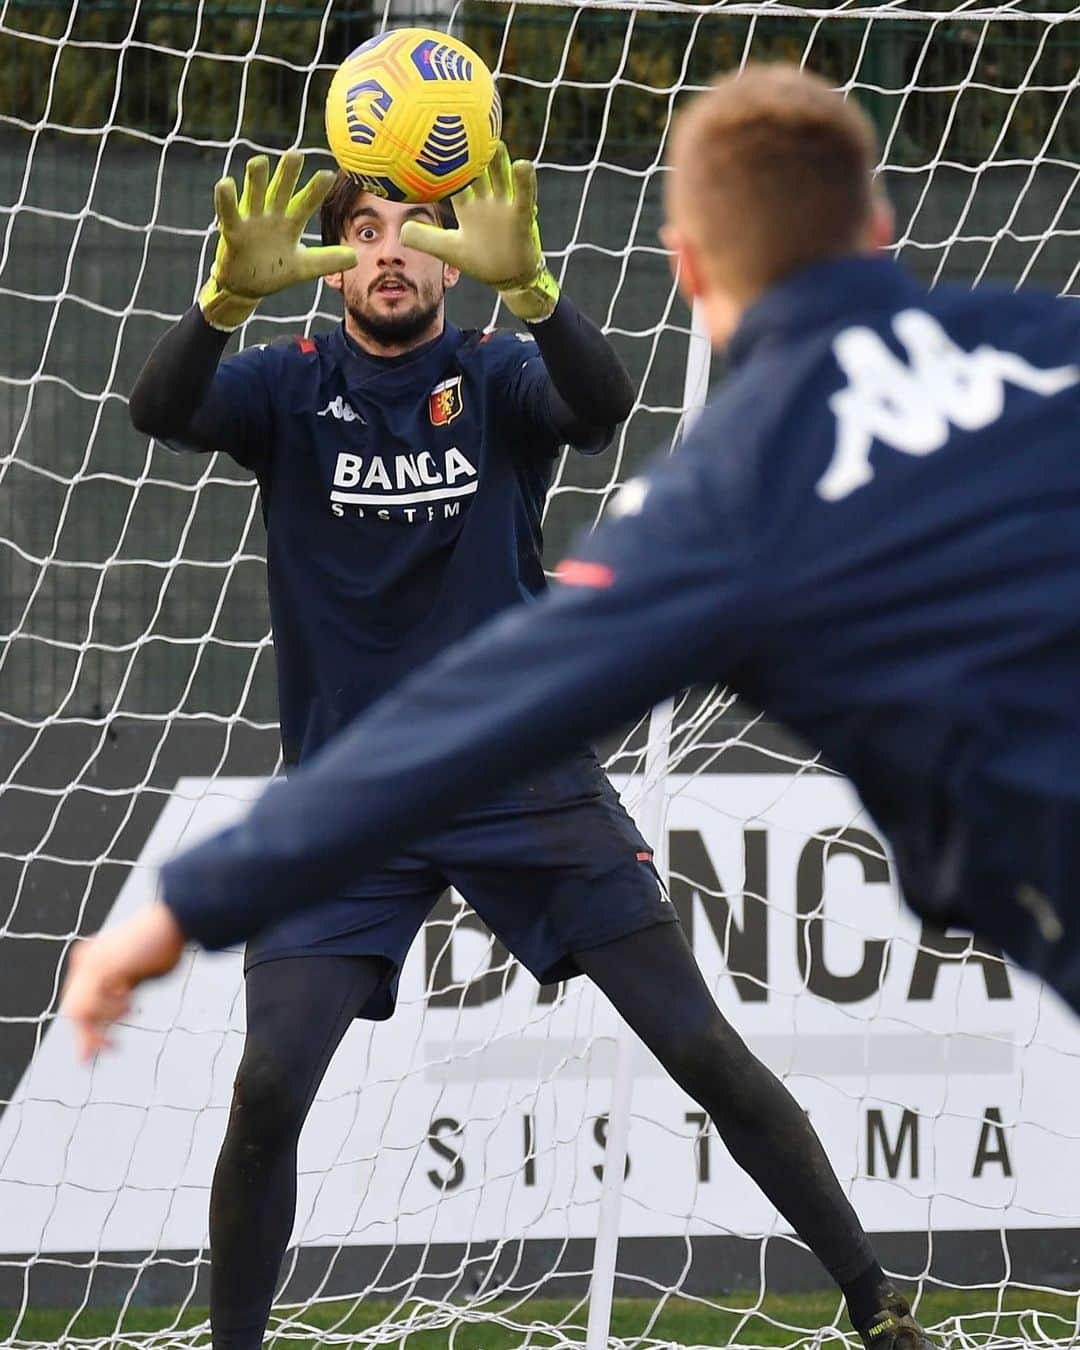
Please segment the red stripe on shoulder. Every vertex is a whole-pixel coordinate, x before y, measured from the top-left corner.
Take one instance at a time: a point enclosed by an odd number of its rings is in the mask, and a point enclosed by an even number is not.
[[[303,353],[308,354],[315,352],[317,348],[315,341],[308,337],[300,337],[296,339],[298,347]]]
[[[556,570],[556,579],[564,585],[606,588],[612,585],[615,579],[614,570],[603,564],[571,559],[561,561]]]

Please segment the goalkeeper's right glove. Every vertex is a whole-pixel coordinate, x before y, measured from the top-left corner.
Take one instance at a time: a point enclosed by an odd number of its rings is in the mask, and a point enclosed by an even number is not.
[[[220,236],[210,276],[199,293],[199,306],[208,324],[222,331],[232,332],[248,319],[261,299],[296,283],[348,270],[356,264],[356,254],[346,246],[306,247],[300,242],[305,226],[330,191],[336,175],[330,170],[318,170],[301,190],[293,195],[304,162],[300,151],[291,150],[282,155],[272,180],[267,184],[269,165],[265,154],[247,161],[243,193],[238,204],[234,181],[226,176],[215,184],[214,197]]]

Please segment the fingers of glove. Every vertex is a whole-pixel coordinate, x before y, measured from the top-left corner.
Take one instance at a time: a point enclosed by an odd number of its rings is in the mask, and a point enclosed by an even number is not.
[[[289,201],[285,214],[292,220],[305,224],[318,209],[331,190],[336,180],[336,175],[332,170],[325,169],[315,172],[305,185]]]
[[[476,196],[472,184],[468,184],[457,193],[451,196],[450,201],[455,213],[459,213],[463,207],[467,210],[470,204],[474,201]]]
[[[348,271],[357,264],[357,256],[353,249],[346,246],[322,246],[303,249],[299,255],[297,266],[298,280],[308,281],[329,275]]]
[[[297,150],[291,149],[281,156],[268,188],[266,200],[266,211],[280,215],[285,213],[297,183],[303,164],[303,155]]]
[[[445,229],[414,220],[408,220],[401,226],[400,239],[405,247],[420,250],[452,266],[458,266],[458,247],[462,233],[458,230]]]
[[[515,195],[509,154],[504,142],[500,141],[488,168],[488,174],[493,196],[497,199],[512,201]]]
[[[215,210],[220,232],[226,237],[240,225],[240,216],[235,182],[231,177],[221,178],[215,185],[214,194]]]
[[[475,198],[479,200],[489,199],[492,195],[492,186],[490,164],[468,184]]]
[[[244,187],[240,203],[241,215],[250,216],[262,215],[264,209],[268,176],[268,158],[264,155],[258,155],[249,160],[246,166]]]
[[[529,216],[535,214],[537,202],[537,185],[535,165],[530,161],[517,159],[512,166],[516,204],[523,215]]]

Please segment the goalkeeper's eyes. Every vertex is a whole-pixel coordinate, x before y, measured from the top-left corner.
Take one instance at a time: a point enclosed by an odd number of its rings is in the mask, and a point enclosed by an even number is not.
[[[374,226],[368,225],[360,227],[357,231],[357,237],[360,242],[372,242],[378,237],[378,233]]]

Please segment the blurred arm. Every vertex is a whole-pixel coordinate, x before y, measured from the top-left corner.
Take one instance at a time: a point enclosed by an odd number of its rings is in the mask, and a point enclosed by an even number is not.
[[[567,584],[538,604],[513,610],[466,641],[383,700],[294,776],[270,787],[243,822],[170,862],[163,870],[163,897],[186,934],[208,947],[220,947],[250,936],[272,920],[328,895],[356,868],[370,865],[482,799],[497,784],[561,756],[588,738],[615,727],[668,693],[731,668],[745,642],[740,622],[746,604],[726,531],[707,501],[709,456],[690,464],[686,445],[676,461],[669,461],[649,490],[638,484],[636,504],[646,495],[642,512],[607,525],[592,538],[586,556],[561,568]]]

